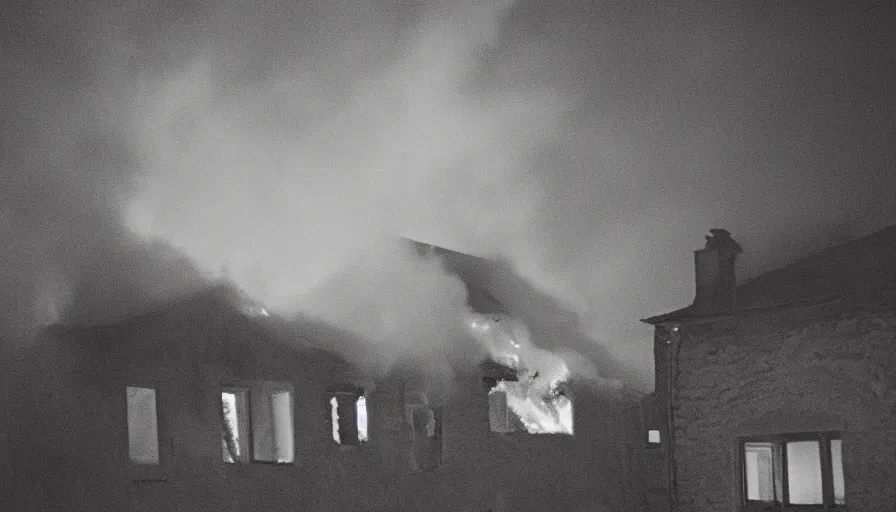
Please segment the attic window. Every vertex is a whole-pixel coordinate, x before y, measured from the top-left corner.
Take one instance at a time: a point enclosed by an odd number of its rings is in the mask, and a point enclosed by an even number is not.
[[[536,434],[547,433],[573,435],[572,403],[566,391],[565,383],[555,382],[545,389],[534,377],[521,372],[524,376],[519,380],[496,380],[488,395],[489,403],[489,422],[491,431],[500,433],[525,432]]]
[[[356,389],[349,391],[333,391],[329,402],[331,413],[332,436],[336,443],[342,445],[355,445],[368,441],[367,405],[363,390]]]

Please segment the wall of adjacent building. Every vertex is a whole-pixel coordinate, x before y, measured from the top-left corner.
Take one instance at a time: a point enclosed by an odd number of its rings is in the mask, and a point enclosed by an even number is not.
[[[666,326],[657,327],[657,343],[675,351],[673,399],[676,499],[679,511],[738,510],[740,483],[736,469],[737,437],[764,434],[840,430],[843,434],[843,461],[848,509],[866,512],[893,510],[896,499],[896,387],[896,312],[892,306],[859,305],[839,301],[820,305],[797,307],[775,312],[753,313],[741,312],[732,317],[704,323],[681,323],[679,342],[665,345]]]

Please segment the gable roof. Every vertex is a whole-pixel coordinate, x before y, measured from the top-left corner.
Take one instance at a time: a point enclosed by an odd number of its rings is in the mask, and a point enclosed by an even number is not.
[[[533,344],[540,348],[555,351],[571,350],[583,356],[589,364],[593,364],[598,374],[608,381],[624,381],[630,385],[639,382],[640,377],[636,369],[620,362],[600,341],[593,338],[586,331],[578,313],[555,297],[541,290],[532,282],[519,274],[509,260],[501,258],[493,259],[479,257],[408,239],[403,239],[413,245],[421,256],[432,254],[441,257],[445,270],[461,278],[469,292],[468,303],[474,311],[482,313],[503,313],[516,317],[527,326]]]
[[[881,230],[840,245],[832,247],[811,255],[778,269],[770,271],[748,280],[737,287],[734,307],[731,311],[715,314],[698,314],[691,305],[665,314],[642,319],[644,323],[655,324],[681,320],[726,317],[750,312],[778,310],[801,306],[819,304],[850,297],[871,297],[888,301],[896,301],[896,225]]]
[[[486,314],[493,313],[507,313],[506,307],[490,292],[487,286],[490,276],[494,271],[494,262],[487,259],[412,240],[403,239],[414,247],[418,254],[424,257],[431,254],[441,258],[446,271],[460,278],[465,285],[468,293],[467,303],[473,311]]]

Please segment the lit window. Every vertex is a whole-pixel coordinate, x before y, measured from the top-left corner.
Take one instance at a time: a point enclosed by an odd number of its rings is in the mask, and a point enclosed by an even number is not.
[[[661,436],[659,430],[648,430],[648,444],[656,445],[661,443]]]
[[[742,441],[742,464],[745,503],[775,503],[789,505],[822,505],[829,507],[845,503],[845,497],[842,462],[842,442],[837,433],[784,434]]]
[[[536,379],[524,378],[518,381],[502,380],[496,382],[489,392],[489,417],[490,429],[494,432],[506,433],[513,432],[573,434],[572,404],[567,394],[563,383],[554,383],[547,390],[536,385]]]
[[[159,465],[159,447],[158,424],[156,401],[156,392],[154,388],[136,387],[128,386],[126,390],[127,398],[127,421],[129,445],[129,458],[132,463],[143,465]]]
[[[251,406],[252,456],[253,461],[281,463],[292,463],[294,459],[294,445],[292,385],[280,383],[264,382],[259,386],[260,390],[256,392],[254,387],[250,396]]]
[[[222,393],[222,439],[223,461],[230,463],[244,463],[249,461],[248,428],[249,417],[248,412],[247,390],[234,388],[223,388]]]
[[[331,391],[332,395],[330,399],[332,435],[335,442],[342,445],[354,445],[368,441],[367,402],[362,390],[356,389],[343,391]]]
[[[366,442],[368,439],[368,421],[366,399],[363,395],[358,398],[356,405],[356,410],[358,434],[358,438],[360,442]]]

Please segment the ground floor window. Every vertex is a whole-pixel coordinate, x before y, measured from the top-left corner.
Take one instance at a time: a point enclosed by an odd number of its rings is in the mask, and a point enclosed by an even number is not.
[[[408,422],[412,428],[414,466],[419,470],[427,470],[436,468],[441,464],[443,455],[442,434],[442,408],[433,406],[425,393],[405,390],[405,409]]]
[[[573,434],[572,404],[566,390],[566,384],[562,382],[549,383],[539,380],[537,372],[520,371],[518,380],[495,380],[488,394],[489,412],[489,423],[491,431],[500,433],[517,432],[560,434]]]
[[[256,381],[243,383],[244,387],[223,387],[221,391],[221,436],[223,459],[226,463],[265,462],[276,463],[292,463],[295,457],[293,384],[284,382]]]
[[[740,455],[744,502],[748,510],[771,503],[785,505],[821,505],[827,507],[845,504],[845,491],[842,455],[842,441],[839,432],[820,432],[816,433],[801,433],[745,438],[740,441]]]
[[[156,402],[156,389],[147,387],[126,386],[127,404],[127,421],[129,445],[129,458],[132,463],[142,465],[158,465],[160,461],[159,452],[158,420]]]
[[[330,389],[330,398],[332,437],[337,444],[344,445],[355,445],[368,441],[367,402],[363,390],[359,388],[351,388],[349,389]]]
[[[249,461],[249,430],[248,389],[242,388],[223,388],[222,393],[222,438],[223,460],[228,463],[245,463]]]

